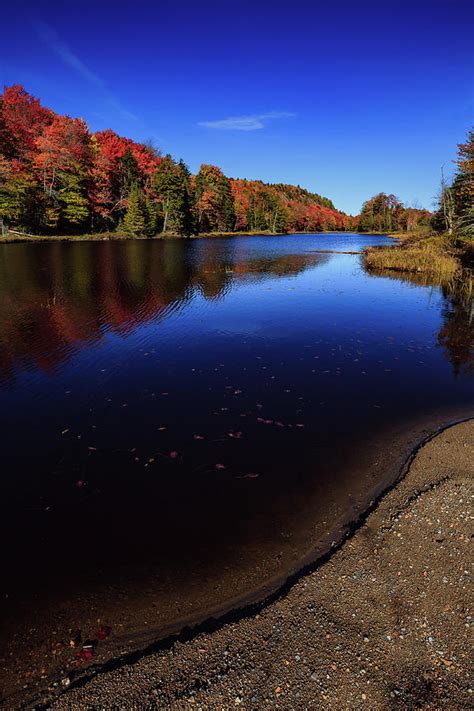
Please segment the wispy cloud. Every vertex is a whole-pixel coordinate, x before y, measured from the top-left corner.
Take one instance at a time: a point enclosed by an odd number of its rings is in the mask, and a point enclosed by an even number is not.
[[[269,113],[228,117],[220,120],[207,121],[199,122],[199,125],[208,128],[222,130],[253,131],[265,128],[268,122],[275,119],[290,118],[297,116],[291,112],[282,112],[274,111]]]
[[[41,21],[34,21],[33,26],[37,34],[54,53],[68,66],[86,81],[97,88],[101,90],[103,96],[111,106],[115,110],[120,114],[122,118],[135,121],[139,120],[137,116],[123,107],[101,78],[87,67],[81,59],[65,44],[52,27]]]

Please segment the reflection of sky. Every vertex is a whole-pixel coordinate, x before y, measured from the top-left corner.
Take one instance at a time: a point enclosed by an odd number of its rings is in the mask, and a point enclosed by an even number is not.
[[[332,254],[291,276],[232,275],[219,297],[205,298],[199,285],[187,290],[185,299],[178,298],[167,306],[167,315],[138,323],[125,335],[105,327],[102,338],[88,344],[75,343],[69,358],[47,372],[35,366],[20,371],[0,392],[4,451],[17,452],[19,433],[28,431],[28,452],[50,451],[53,456],[73,456],[66,438],[104,448],[139,445],[153,454],[159,424],[168,424],[159,441],[167,441],[168,451],[192,447],[192,432],[237,427],[245,431],[245,446],[260,443],[257,403],[264,403],[266,417],[287,422],[303,422],[308,439],[300,454],[310,458],[314,442],[328,442],[329,430],[350,438],[366,437],[379,429],[422,416],[443,417],[445,412],[471,406],[474,399],[474,379],[461,375],[456,379],[445,349],[436,344],[443,323],[441,290],[367,275],[358,255]],[[293,430],[265,430],[269,442],[283,443]],[[267,242],[247,240],[253,259],[266,248]],[[212,249],[245,249],[244,240],[235,239],[224,245],[211,245]],[[185,252],[187,258],[198,259],[203,246]],[[282,238],[281,250],[296,249],[290,238]],[[31,428],[32,412],[41,415],[35,428]],[[241,263],[232,252],[230,262]],[[212,261],[206,253],[206,269]],[[242,394],[232,397],[233,388]]]
[[[207,298],[197,289],[193,289],[191,298],[176,302],[164,319],[145,321],[125,336],[105,330],[103,339],[78,350],[51,375],[34,368],[18,374],[15,382],[1,398],[17,410],[28,402],[63,400],[65,391],[73,389],[77,398],[100,397],[107,387],[117,388],[124,394],[148,382],[159,388],[171,388],[196,361],[209,369],[216,359],[226,359],[226,367],[237,369],[264,347],[283,359],[289,374],[300,367],[306,344],[320,339],[321,361],[328,360],[332,347],[342,353],[358,344],[364,352],[364,365],[359,367],[352,358],[346,362],[348,393],[354,385],[354,372],[365,368],[368,378],[375,377],[384,359],[390,358],[390,369],[400,381],[400,391],[409,397],[415,381],[418,389],[431,389],[436,377],[438,390],[454,388],[451,367],[442,349],[436,347],[436,338],[442,323],[441,309],[442,297],[438,288],[417,286],[401,281],[368,276],[361,267],[360,258],[353,255],[334,254],[292,276],[273,276],[267,273],[263,279],[230,274],[230,287],[218,298]],[[212,245],[203,240],[193,243],[192,259],[197,260],[215,250],[216,259],[237,263],[250,259],[296,253],[296,238],[303,253],[317,247],[326,248],[329,237],[293,237],[273,239],[261,238],[217,240]],[[343,235],[330,239],[332,249],[354,249],[354,238]],[[409,349],[415,346],[423,351],[423,358]],[[362,238],[364,243],[376,241],[381,238]],[[387,383],[387,396],[393,385]],[[314,375],[321,377],[321,368]]]
[[[332,331],[339,329],[373,328],[380,332],[402,330],[404,338],[422,340],[431,336],[441,323],[440,309],[441,297],[438,287],[415,287],[409,283],[380,279],[366,275],[359,265],[359,258],[348,255],[333,255],[326,263],[307,269],[296,276],[269,278],[263,282],[247,281],[241,283],[237,280],[224,299],[213,302],[197,295],[179,314],[174,315],[165,323],[143,326],[136,335],[140,339],[150,328],[152,333],[159,328],[160,340],[175,332],[178,318],[183,331],[181,336],[186,340],[191,334],[238,332],[245,331],[247,327],[253,332],[260,330],[262,336],[284,338],[306,330],[322,329]]]

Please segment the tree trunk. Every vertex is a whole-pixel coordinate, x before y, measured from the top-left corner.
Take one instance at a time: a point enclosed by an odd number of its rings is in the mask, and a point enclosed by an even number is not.
[[[169,201],[168,197],[165,204],[165,202],[163,203],[164,211],[164,219],[162,233],[166,232],[167,228],[168,220],[168,209]]]

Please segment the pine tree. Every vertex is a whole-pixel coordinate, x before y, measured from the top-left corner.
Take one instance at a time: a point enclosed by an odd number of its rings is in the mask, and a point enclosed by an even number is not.
[[[82,179],[80,175],[64,173],[61,177],[61,187],[59,191],[59,198],[62,204],[61,216],[67,226],[76,227],[84,224],[89,216],[89,207],[88,200],[86,196]]]
[[[168,154],[161,163],[154,176],[153,186],[162,207],[162,232],[172,231],[181,234],[190,234],[192,229],[192,221],[190,199],[190,190],[189,171],[183,162],[176,164]]]
[[[462,235],[474,236],[474,130],[469,130],[466,143],[458,145],[457,173],[452,186],[455,213],[456,217],[456,231]]]
[[[123,221],[123,228],[125,232],[136,235],[145,233],[146,223],[143,207],[143,199],[142,194],[136,183],[132,184],[128,198],[128,206]]]
[[[139,171],[137,162],[129,146],[127,147],[120,161],[120,191],[123,196],[128,194],[131,190],[133,185],[137,184]]]
[[[145,231],[148,236],[155,236],[159,232],[160,224],[160,214],[158,204],[148,196],[145,203],[146,223],[146,227]]]

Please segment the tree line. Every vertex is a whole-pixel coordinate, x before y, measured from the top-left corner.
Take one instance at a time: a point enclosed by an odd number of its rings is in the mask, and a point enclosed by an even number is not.
[[[426,209],[407,207],[393,194],[380,193],[363,203],[360,215],[353,217],[337,210],[328,198],[293,185],[264,183],[260,181],[228,178],[216,165],[202,165],[196,175],[192,175],[184,162],[162,155],[152,146],[120,136],[110,129],[91,133],[84,120],[60,115],[43,106],[20,85],[5,88],[0,98],[0,234],[11,228],[35,234],[54,234],[120,232],[136,235],[153,236],[161,233],[185,235],[219,232],[319,232],[325,231],[408,232],[433,229],[455,233],[474,234],[473,130],[468,135],[466,143],[460,144],[455,177],[450,185],[442,175],[438,207],[434,215]]]
[[[380,193],[365,202],[357,219],[357,229],[361,232],[397,232],[428,231],[433,230],[459,236],[474,236],[474,131],[470,129],[465,143],[458,144],[455,174],[450,184],[445,177],[443,167],[441,171],[441,184],[435,212],[413,207],[405,207],[395,195]]]
[[[337,210],[329,199],[295,186],[229,179],[216,165],[202,165],[196,175],[192,175],[183,161],[176,161],[170,155],[162,156],[154,147],[119,136],[112,129],[92,133],[83,120],[60,115],[45,107],[19,85],[5,88],[0,100],[0,221],[4,231],[9,227],[37,234],[116,232],[152,236],[163,232],[185,235],[210,232],[257,231],[287,232],[294,231],[344,230],[352,228],[352,218]]]

